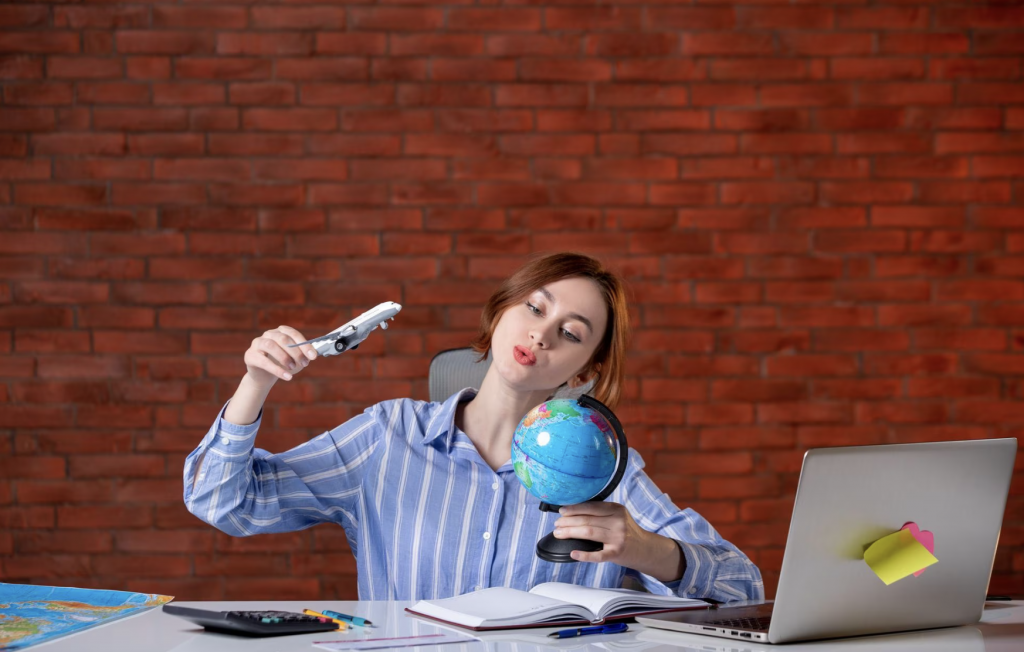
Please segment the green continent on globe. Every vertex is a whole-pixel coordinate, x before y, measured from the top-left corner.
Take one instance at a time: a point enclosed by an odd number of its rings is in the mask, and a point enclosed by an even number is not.
[[[595,497],[613,476],[617,460],[615,430],[602,414],[571,399],[552,399],[531,410],[518,426],[513,436],[512,447],[512,460],[517,478],[530,493],[544,502],[555,505],[579,504]]]
[[[525,463],[518,461],[514,463],[514,472],[521,481],[524,486],[528,489],[532,488],[532,480],[530,476],[529,471]]]
[[[578,418],[582,417],[581,413],[574,408],[571,401],[560,400],[543,403],[529,412],[522,422],[521,427],[531,428],[539,422],[547,420],[560,421],[566,418]]]

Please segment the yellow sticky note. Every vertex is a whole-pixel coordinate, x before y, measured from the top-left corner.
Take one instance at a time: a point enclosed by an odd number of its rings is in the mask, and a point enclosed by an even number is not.
[[[873,572],[888,586],[897,581],[936,563],[938,559],[921,544],[909,530],[900,530],[874,542],[864,553],[864,559]]]

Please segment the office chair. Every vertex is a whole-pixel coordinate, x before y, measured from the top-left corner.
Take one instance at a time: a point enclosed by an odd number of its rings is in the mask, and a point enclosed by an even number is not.
[[[467,347],[442,351],[435,355],[431,361],[429,369],[429,399],[433,402],[442,402],[460,390],[470,386],[479,389],[491,363],[490,351],[484,361],[477,363],[476,359],[480,356],[472,349]]]
[[[492,357],[490,352],[485,360],[479,363],[475,362],[479,355],[469,347],[441,351],[432,358],[429,369],[429,399],[433,402],[442,402],[460,390],[469,387],[479,389],[491,363]],[[576,398],[592,389],[594,382],[589,382],[576,389],[565,387],[555,393],[555,398]]]

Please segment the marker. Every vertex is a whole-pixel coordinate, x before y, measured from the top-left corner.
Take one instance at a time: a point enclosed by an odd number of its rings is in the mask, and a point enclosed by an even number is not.
[[[587,627],[564,630],[562,630],[548,634],[549,637],[556,638],[566,638],[596,634],[608,634],[621,633],[629,630],[627,623],[615,623],[610,625]]]
[[[345,614],[338,612],[328,610],[324,610],[324,612],[328,617],[358,626],[372,626],[372,622],[364,618]]]
[[[348,626],[346,622],[336,619],[322,613],[308,609],[304,609],[302,613],[309,615],[324,619],[324,620],[333,622],[338,625],[338,631],[345,631]]]

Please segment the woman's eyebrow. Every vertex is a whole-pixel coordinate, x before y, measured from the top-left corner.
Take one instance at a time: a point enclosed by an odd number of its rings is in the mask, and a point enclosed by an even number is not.
[[[592,322],[587,318],[577,313],[570,313],[566,317],[579,321],[585,325],[592,334],[593,332]],[[543,287],[538,290],[546,297],[544,298],[553,303],[558,303],[554,297],[546,288]]]

